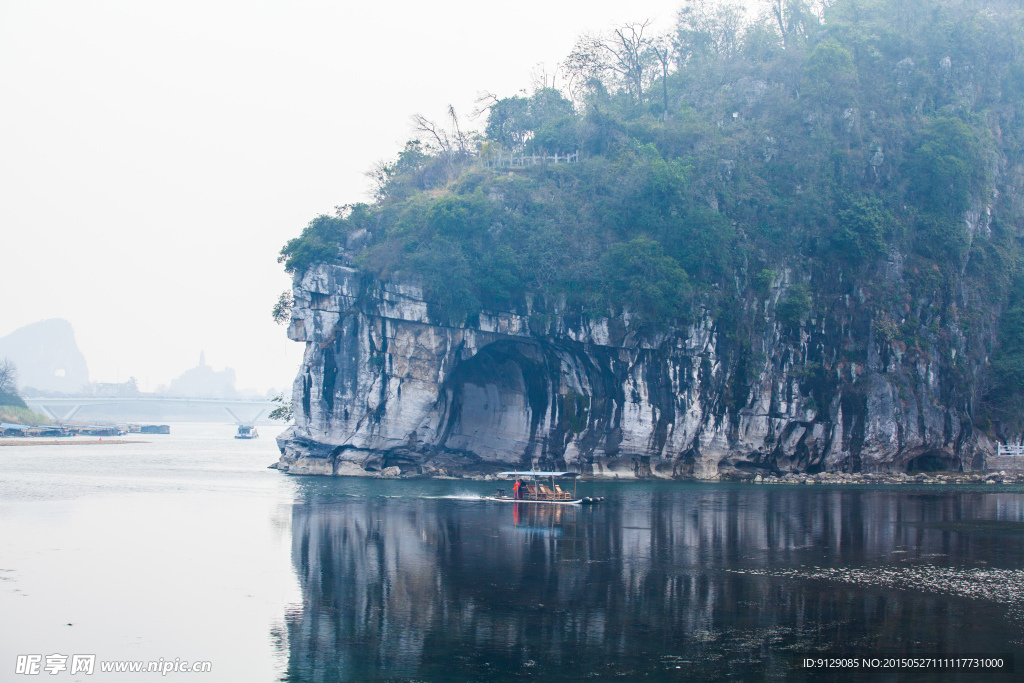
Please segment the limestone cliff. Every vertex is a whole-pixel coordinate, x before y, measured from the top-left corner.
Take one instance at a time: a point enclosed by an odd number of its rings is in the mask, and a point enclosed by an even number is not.
[[[530,303],[523,311],[487,311],[465,326],[442,325],[415,283],[375,280],[341,261],[315,265],[295,277],[289,338],[306,344],[304,362],[294,385],[295,424],[279,437],[280,469],[299,474],[372,474],[396,466],[405,474],[483,474],[513,467],[566,468],[597,476],[710,478],[761,471],[901,471],[909,467],[980,468],[995,445],[971,426],[969,396],[958,396],[950,372],[976,373],[977,368],[956,366],[938,352],[914,357],[901,351],[900,343],[876,338],[880,322],[860,300],[837,296],[819,317],[788,325],[776,318],[775,309],[796,278],[789,270],[776,277],[763,296],[734,303],[756,321],[745,350],[723,331],[723,323],[704,312],[687,329],[636,330],[627,318],[589,320],[561,315],[556,304],[541,315]],[[844,360],[851,343],[867,344],[865,364]],[[944,340],[954,359],[965,341]],[[889,269],[898,280],[898,256]]]

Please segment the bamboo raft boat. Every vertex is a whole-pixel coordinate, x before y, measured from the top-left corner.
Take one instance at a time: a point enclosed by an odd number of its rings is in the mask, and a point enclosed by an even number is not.
[[[499,502],[566,505],[592,504],[601,501],[604,497],[576,497],[576,478],[580,475],[571,472],[537,471],[511,471],[498,473],[500,477],[512,477],[515,481],[511,495],[507,494],[505,489],[499,488],[495,494],[480,496],[484,501]],[[563,490],[556,480],[563,480],[572,478],[573,487],[571,492]],[[543,482],[547,479],[550,486]]]

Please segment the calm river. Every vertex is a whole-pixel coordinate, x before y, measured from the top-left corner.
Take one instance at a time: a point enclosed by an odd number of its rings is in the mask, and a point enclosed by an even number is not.
[[[277,458],[271,427],[257,441],[235,441],[231,425],[175,424],[170,436],[131,436],[146,443],[120,445],[0,446],[0,681],[345,681],[578,680],[849,680],[849,672],[809,673],[795,664],[806,653],[905,655],[1015,654],[1016,674],[870,674],[858,680],[1021,680],[1024,660],[1024,488],[1003,486],[836,487],[671,483],[581,483],[583,493],[608,497],[598,507],[572,508],[485,503],[472,499],[496,487],[483,482],[292,477],[265,468]],[[18,656],[96,654],[96,673],[16,674]],[[177,660],[211,662],[211,673],[100,673],[100,662]]]

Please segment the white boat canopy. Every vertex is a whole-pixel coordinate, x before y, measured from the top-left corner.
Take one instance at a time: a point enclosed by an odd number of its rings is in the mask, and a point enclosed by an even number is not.
[[[506,472],[500,472],[499,476],[533,477],[557,477],[570,476],[574,477],[579,476],[578,473],[572,472],[538,471],[508,471]]]

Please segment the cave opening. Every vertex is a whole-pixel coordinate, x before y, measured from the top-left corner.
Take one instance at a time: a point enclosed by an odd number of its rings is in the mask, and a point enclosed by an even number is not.
[[[471,358],[458,364],[446,381],[444,394],[448,402],[446,430],[442,445],[450,449],[471,452],[485,460],[509,462],[523,461],[530,456],[538,425],[548,409],[549,383],[542,351],[536,344],[508,341],[499,341],[484,347]]]
[[[908,461],[907,466],[907,473],[922,472],[933,472],[947,469],[942,458],[934,453],[926,453]]]

